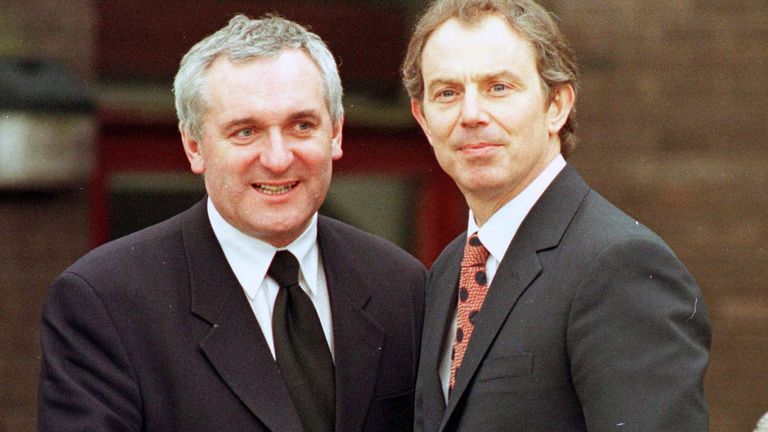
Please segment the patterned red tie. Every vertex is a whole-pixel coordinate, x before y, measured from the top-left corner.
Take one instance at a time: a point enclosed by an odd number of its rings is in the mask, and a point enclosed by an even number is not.
[[[486,262],[489,254],[488,250],[484,247],[475,232],[468,240],[465,246],[461,267],[458,296],[456,336],[451,356],[452,360],[449,384],[449,392],[453,390],[457,374],[463,360],[465,352],[474,328],[475,317],[481,308],[488,290],[488,284],[486,272]]]

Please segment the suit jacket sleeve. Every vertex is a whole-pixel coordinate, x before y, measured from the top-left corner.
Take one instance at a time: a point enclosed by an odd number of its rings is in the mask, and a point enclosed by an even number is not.
[[[569,319],[567,343],[570,356],[573,382],[583,409],[588,431],[613,431],[620,427],[635,431],[707,431],[707,412],[702,386],[710,342],[709,322],[699,288],[687,270],[664,243],[654,238],[636,237],[615,242],[595,257],[577,291]]]
[[[64,273],[52,285],[45,304],[41,332],[43,356],[39,389],[38,431],[137,431],[141,429],[141,404],[140,397],[128,355],[105,308],[89,283],[73,273]]]

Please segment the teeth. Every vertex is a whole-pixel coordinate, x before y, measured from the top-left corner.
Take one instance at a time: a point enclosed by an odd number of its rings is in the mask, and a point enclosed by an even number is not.
[[[291,190],[297,183],[292,183],[287,185],[276,185],[258,184],[256,185],[257,189],[264,193],[271,195],[276,195],[285,193]]]

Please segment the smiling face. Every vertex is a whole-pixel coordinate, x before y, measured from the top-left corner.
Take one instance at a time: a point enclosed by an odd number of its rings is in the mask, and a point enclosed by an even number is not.
[[[224,58],[217,59],[206,73],[204,93],[207,97],[207,113],[204,118],[200,140],[196,140],[182,127],[182,139],[193,172],[204,175],[207,193],[218,211],[227,221],[241,231],[278,247],[287,245],[302,233],[324,200],[331,180],[332,161],[342,157],[341,140],[342,118],[334,125],[331,120],[319,68],[302,50],[285,50],[273,58],[258,58],[242,63],[232,63]]]
[[[421,68],[425,88],[423,100],[412,100],[412,112],[430,141],[439,164],[454,180],[463,193],[479,224],[483,224],[493,213],[516,196],[556,157],[560,150],[558,131],[562,127],[573,104],[573,89],[567,85],[554,88],[547,96],[538,73],[533,45],[519,36],[501,16],[490,15],[476,24],[467,26],[454,19],[449,20],[439,26],[428,39],[423,50]]]

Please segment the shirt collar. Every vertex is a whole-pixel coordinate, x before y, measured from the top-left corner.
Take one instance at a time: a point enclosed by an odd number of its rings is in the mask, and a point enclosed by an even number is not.
[[[482,227],[478,227],[473,213],[470,208],[467,235],[470,236],[477,231],[481,241],[495,259],[500,262],[520,226],[532,208],[553,181],[566,165],[564,158],[558,154],[554,160],[519,194],[494,213]]]
[[[273,258],[278,249],[263,240],[245,234],[226,221],[217,210],[209,197],[207,205],[210,223],[230,265],[235,273],[249,298],[253,299],[260,288]],[[317,232],[317,212],[312,217],[309,225],[301,235],[292,242],[279,250],[289,250],[297,259],[300,265],[300,282],[313,294],[318,290],[318,261]]]

